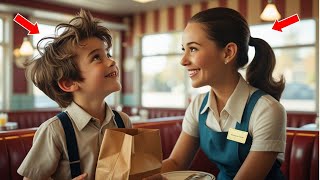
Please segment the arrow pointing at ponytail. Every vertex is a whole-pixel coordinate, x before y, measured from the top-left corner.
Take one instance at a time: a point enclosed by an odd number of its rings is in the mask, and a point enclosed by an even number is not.
[[[293,15],[280,21],[276,20],[272,28],[272,29],[282,32],[282,28],[284,28],[290,25],[300,21],[300,20],[297,14],[296,14],[294,15]]]
[[[27,34],[30,35],[39,34],[39,31],[37,22],[34,24],[33,24],[28,20],[24,17],[18,13],[13,20],[18,24],[27,30],[28,30],[29,33]]]

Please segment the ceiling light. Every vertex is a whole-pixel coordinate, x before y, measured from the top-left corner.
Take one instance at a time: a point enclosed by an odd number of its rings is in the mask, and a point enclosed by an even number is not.
[[[282,17],[281,16],[272,0],[268,0],[268,4],[267,5],[260,16],[261,19],[265,21],[273,21],[278,20]]]
[[[146,3],[151,2],[156,0],[132,0],[140,3]]]

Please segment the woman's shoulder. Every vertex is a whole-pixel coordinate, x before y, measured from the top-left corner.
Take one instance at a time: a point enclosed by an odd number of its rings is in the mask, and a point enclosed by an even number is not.
[[[270,95],[268,94],[264,94],[266,95],[261,96],[259,100],[257,102],[255,106],[253,114],[260,114],[259,116],[261,116],[261,112],[262,113],[271,115],[277,117],[282,117],[282,118],[286,115],[286,111],[284,107],[280,102]],[[251,95],[258,89],[254,88],[252,88],[250,93]]]

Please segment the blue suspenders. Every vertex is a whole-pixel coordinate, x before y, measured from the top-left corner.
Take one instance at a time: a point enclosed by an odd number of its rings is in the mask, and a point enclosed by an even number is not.
[[[57,116],[60,120],[62,124],[65,134],[69,160],[71,173],[72,178],[74,178],[80,175],[81,174],[80,161],[78,147],[76,138],[73,126],[71,121],[67,114],[64,112],[60,112]],[[113,112],[115,115],[115,120],[118,127],[119,128],[125,128],[125,126],[121,117],[118,112],[113,110]]]

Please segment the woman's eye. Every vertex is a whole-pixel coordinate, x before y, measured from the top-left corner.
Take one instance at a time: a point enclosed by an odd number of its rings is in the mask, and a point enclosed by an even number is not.
[[[197,50],[198,49],[190,47],[190,52],[193,52]]]

